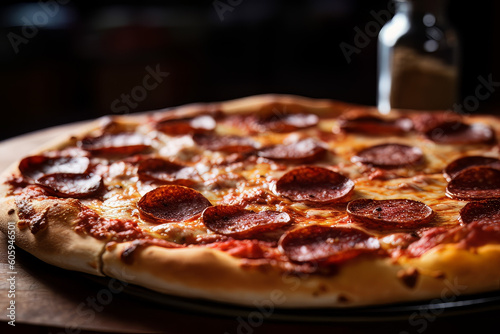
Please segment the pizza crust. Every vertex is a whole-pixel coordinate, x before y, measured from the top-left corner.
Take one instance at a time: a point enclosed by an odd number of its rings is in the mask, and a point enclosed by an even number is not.
[[[168,249],[156,246],[151,246],[136,250],[131,264],[125,263],[121,258],[122,252],[129,247],[132,243],[122,243],[108,248],[103,255],[103,273],[108,276],[146,287],[152,290],[173,295],[211,300],[253,307],[272,300],[275,307],[288,308],[335,307],[353,307],[413,301],[437,298],[443,301],[460,295],[481,292],[499,288],[500,266],[500,245],[491,245],[480,248],[476,256],[465,250],[459,250],[452,246],[428,253],[421,258],[394,264],[391,259],[366,257],[342,264],[339,272],[331,276],[325,276],[317,274],[294,274],[283,272],[269,266],[256,266],[248,265],[248,261],[235,258],[223,252],[207,248]],[[418,272],[414,286],[409,286],[402,277],[407,273],[412,273],[416,267]],[[480,275],[466,269],[470,267],[478,270],[482,268]]]
[[[476,293],[500,289],[500,244],[488,244],[477,248],[465,249],[459,247],[455,244],[438,245],[437,247],[418,258],[409,259],[406,263],[419,269],[422,273],[430,275],[438,275],[443,274],[446,280],[444,288],[450,288],[450,284],[457,287],[458,292],[457,295]],[[442,291],[435,291],[439,293]]]
[[[18,227],[19,218],[17,213],[18,209],[13,196],[0,200],[0,230],[7,235],[10,223],[15,224],[15,244],[45,262],[66,269],[79,271],[101,276],[101,255],[105,243],[89,236],[75,233],[72,227],[77,218],[80,209],[74,204],[74,200],[64,200],[54,199],[35,201],[32,204],[36,212],[46,212],[47,227],[33,234],[28,227],[22,228]]]

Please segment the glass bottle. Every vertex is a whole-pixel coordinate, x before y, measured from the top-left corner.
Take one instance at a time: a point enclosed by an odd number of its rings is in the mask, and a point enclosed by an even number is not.
[[[396,9],[394,17],[380,30],[378,41],[378,108],[381,113],[387,113],[393,108],[432,110],[452,108],[457,99],[459,77],[458,40],[455,32],[449,24],[444,14],[446,4],[446,0],[394,0]]]

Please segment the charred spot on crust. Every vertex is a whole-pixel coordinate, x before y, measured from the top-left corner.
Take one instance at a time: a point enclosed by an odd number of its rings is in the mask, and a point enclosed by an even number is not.
[[[185,246],[183,246],[166,240],[160,239],[137,239],[132,242],[122,251],[120,255],[120,259],[126,264],[131,265],[134,261],[134,255],[136,252],[138,250],[148,246],[157,246],[165,248],[181,248]]]
[[[8,211],[8,215],[11,215],[15,213],[15,209],[11,209]]]
[[[414,288],[416,285],[418,278],[420,274],[418,270],[417,269],[412,267],[413,268],[403,269],[398,272],[397,276],[403,283],[405,285],[409,288]]]
[[[47,214],[49,210],[49,207],[47,207],[41,211],[37,211],[30,202],[30,201],[23,198],[16,198],[16,204],[18,212],[19,220],[17,224],[19,229],[29,228],[32,234],[35,234],[42,230],[46,229],[48,225],[47,218]],[[16,211],[12,208],[9,212],[12,210]]]
[[[244,258],[240,259],[240,265],[242,268],[256,270],[262,273],[267,273],[271,272],[273,268],[271,263],[266,259],[251,259]]]
[[[120,259],[125,263],[130,265],[133,263],[134,259],[133,260],[133,255],[137,249],[138,248],[144,245],[144,241],[142,240],[135,240],[123,250],[120,256]]]
[[[440,271],[436,271],[435,273],[432,273],[432,277],[436,278],[437,279],[444,279],[446,278],[446,274],[444,272]]]
[[[339,303],[346,304],[350,302],[350,299],[346,296],[342,294],[339,294],[337,300]]]
[[[48,210],[48,209],[49,208],[45,209],[41,215],[38,215],[30,222],[29,227],[32,234],[35,234],[42,230],[46,229],[48,225],[48,223],[46,218]]]
[[[313,293],[313,296],[316,297],[317,297],[328,292],[328,287],[324,284],[319,284],[317,288]]]

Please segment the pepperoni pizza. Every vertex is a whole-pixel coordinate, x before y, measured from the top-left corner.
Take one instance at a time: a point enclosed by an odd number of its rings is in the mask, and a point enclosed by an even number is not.
[[[448,112],[393,111],[390,115],[380,115],[375,109],[327,100],[316,100],[294,96],[266,95],[219,103],[197,104],[143,114],[104,118],[23,158],[5,174],[1,189],[0,226],[5,234],[14,223],[16,244],[46,262],[67,269],[116,278],[163,293],[250,306],[280,293],[276,307],[352,307],[439,298],[449,284],[459,284],[463,293],[476,293],[500,289],[500,155],[497,139],[500,134],[500,119],[492,116],[461,116]]]

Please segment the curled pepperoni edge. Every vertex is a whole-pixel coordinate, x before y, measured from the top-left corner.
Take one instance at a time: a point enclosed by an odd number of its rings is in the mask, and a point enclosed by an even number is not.
[[[303,129],[309,128],[314,126],[318,124],[320,118],[316,115],[311,113],[306,113],[300,112],[302,113],[271,114],[266,117],[262,117],[258,118],[256,126],[258,130],[277,132],[290,132]]]
[[[458,173],[448,184],[446,188],[446,195],[452,199],[467,200],[483,200],[493,198],[500,198],[500,170],[489,167],[481,166],[473,166],[465,169]],[[484,175],[488,175],[488,180],[495,182],[497,182],[497,188],[491,189],[493,188],[480,189],[483,185],[477,183],[478,180],[484,180]],[[471,186],[467,188],[461,187],[465,181]]]
[[[143,152],[151,147],[149,138],[133,132],[123,132],[125,133],[111,134],[105,134],[94,137],[86,137],[78,142],[79,147],[84,150],[96,155],[117,154],[117,155],[124,154],[129,154],[129,155]],[[116,145],[120,143],[113,143],[113,141],[120,137],[125,137],[123,136],[135,137],[141,140],[137,143],[132,144],[128,143],[119,145]],[[106,146],[103,144],[111,144]]]
[[[278,243],[278,249],[283,254],[292,262],[301,263],[309,262],[328,265],[341,263],[354,258],[364,253],[374,253],[380,251],[380,244],[376,238],[361,230],[354,228],[313,224],[291,230],[285,233],[280,239]],[[317,246],[317,253],[324,253],[320,256],[313,256],[314,252],[308,251],[307,253],[302,250],[302,256],[295,256],[291,250],[304,247],[308,244],[321,243],[330,245],[330,249],[326,248],[320,249]],[[346,242],[353,242],[353,237],[359,237],[353,246]],[[338,245],[337,249],[332,247]]]
[[[83,173],[78,174],[66,173],[54,173],[52,174],[47,174],[37,179],[35,183],[40,186],[47,190],[54,195],[60,197],[64,197],[85,198],[95,196],[99,194],[104,188],[104,184],[101,176],[95,174]],[[64,181],[63,185],[67,185],[69,181],[74,181],[80,179],[85,179],[91,182],[90,187],[86,191],[76,192],[67,192],[62,190],[60,186],[54,185],[54,182],[60,182]]]
[[[316,166],[303,166],[301,167],[297,167],[287,172],[277,181],[275,189],[278,195],[285,197],[293,201],[300,202],[304,202],[310,204],[325,204],[341,202],[349,198],[353,191],[355,185],[353,181],[341,174],[325,168]],[[322,200],[310,193],[306,199],[295,195],[289,193],[302,190],[303,189],[288,189],[291,184],[298,182],[310,189],[312,185],[317,185],[325,187],[328,183],[328,181],[337,181],[332,183],[334,183],[340,186],[333,190],[334,193],[337,189],[341,189],[338,196],[334,196],[329,199]],[[304,177],[307,173],[313,173],[313,177]],[[324,176],[321,179],[316,176],[319,174]],[[331,186],[326,188],[330,190],[332,190]]]
[[[140,181],[153,181],[165,184],[176,184],[186,186],[190,186],[196,183],[194,179],[177,178],[177,173],[181,170],[185,168],[191,168],[164,159],[158,158],[149,158],[140,161],[138,166],[137,173]],[[164,173],[169,176],[169,178],[160,178],[153,175],[150,171],[155,171],[158,169],[162,170],[162,166],[164,170],[170,169],[173,171]]]
[[[86,173],[90,166],[90,159],[86,157],[79,156],[75,157],[70,156],[50,157],[42,155],[36,155],[23,158],[20,162],[18,168],[22,175],[33,179],[37,179],[42,176],[48,174],[52,174],[56,173],[49,170],[58,161],[63,161],[59,166],[65,165],[72,160],[77,163],[78,169],[73,172],[65,171],[65,173],[72,174],[79,174]],[[49,172],[44,172],[44,165],[48,164]]]
[[[273,211],[269,210],[257,212],[245,209],[241,206],[221,205],[207,207],[202,214],[202,222],[208,229],[216,233],[237,238],[246,238],[258,235],[262,233],[274,231],[292,223],[291,217],[286,212]],[[257,218],[257,222],[252,222],[248,225],[243,224],[242,220],[250,221]]]
[[[475,123],[469,124],[458,121],[445,121],[429,129],[424,133],[425,137],[434,142],[440,144],[458,145],[459,144],[466,145],[471,144],[489,144],[495,142],[495,134],[492,128],[482,123]]]
[[[191,188],[179,185],[165,185],[154,189],[145,194],[138,202],[137,205],[141,217],[149,221],[159,223],[168,223],[186,221],[201,214],[208,207],[212,205],[209,200],[197,191]],[[155,210],[158,206],[166,208],[167,204],[176,205],[178,206],[171,211],[169,216]],[[183,210],[185,215],[175,215],[176,211]],[[181,202],[184,206],[179,208]],[[187,210],[192,210],[188,214]]]
[[[411,131],[413,124],[412,120],[408,118],[385,119],[372,115],[360,115],[353,118],[339,120],[339,128],[343,131],[349,133],[357,133],[375,135],[392,135],[405,133]]]
[[[349,202],[346,209],[349,216],[352,221],[370,229],[374,229],[379,231],[399,229],[412,229],[426,225],[430,223],[435,215],[435,212],[429,206],[422,202],[408,199],[388,199],[384,200],[364,199],[358,199]],[[381,213],[388,204],[400,204],[402,206],[400,210],[405,213],[409,213],[409,206],[414,206],[420,211],[424,211],[418,216],[412,215],[403,220],[399,219],[385,219],[373,217],[368,214],[363,214],[367,206],[374,206],[370,204],[375,204],[374,210]]]
[[[317,142],[313,142],[313,146],[310,150],[302,152],[301,155],[294,156],[288,152],[286,152],[290,150],[294,147],[307,140],[313,140],[311,139],[305,139],[298,142],[290,144],[280,144],[272,146],[265,147],[260,150],[257,154],[259,156],[268,159],[280,161],[286,161],[298,163],[305,163],[315,161],[323,157],[327,152],[327,150],[324,146]],[[281,150],[287,154],[284,155],[277,154],[275,153]]]
[[[155,127],[157,130],[171,136],[178,136],[190,134],[194,134],[207,133],[211,132],[215,129],[216,125],[216,120],[211,115],[205,114],[200,115],[186,118],[178,118],[164,119],[156,122]],[[203,123],[203,120],[205,124],[198,124],[196,122]]]
[[[414,129],[418,132],[424,134],[429,130],[434,128],[440,124],[448,122],[455,122],[453,123],[461,122],[462,118],[458,114],[454,113],[446,112],[434,112],[430,113],[418,113],[409,115],[412,121]]]
[[[203,133],[193,134],[193,139],[195,143],[205,149],[212,151],[220,151],[228,153],[247,153],[253,151],[256,147],[256,143],[248,137],[245,137],[233,135],[219,135]]]
[[[500,223],[500,199],[489,199],[487,200],[475,201],[467,203],[460,211],[460,221],[467,225],[476,222],[488,224],[489,223]],[[493,219],[489,218],[493,215],[497,216]]]
[[[420,165],[423,161],[423,153],[421,149],[417,147],[402,144],[394,143],[387,143],[368,147],[360,151],[354,156],[350,159],[354,163],[359,163],[370,166],[381,168],[401,168],[407,166]],[[395,161],[389,161],[393,158],[389,157],[386,159],[390,163],[384,162],[385,163],[375,162],[367,157],[362,157],[369,152],[375,151],[389,146],[398,147],[399,149],[407,151],[407,153],[413,153],[414,155],[413,159],[408,158],[404,161],[398,163]]]
[[[500,160],[496,158],[491,157],[479,156],[465,156],[456,159],[447,165],[443,171],[443,175],[448,182],[455,177],[459,173],[467,168],[476,166],[480,166],[491,167],[496,169],[500,169]]]

